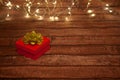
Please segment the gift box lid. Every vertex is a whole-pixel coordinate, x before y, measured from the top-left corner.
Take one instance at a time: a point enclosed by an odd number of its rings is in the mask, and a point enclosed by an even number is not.
[[[40,45],[36,44],[35,45],[25,44],[22,39],[20,39],[17,41],[16,42],[16,47],[20,49],[22,49],[33,54],[35,54],[39,51],[40,51],[49,45],[50,45],[50,39],[46,37],[43,37],[43,41]]]

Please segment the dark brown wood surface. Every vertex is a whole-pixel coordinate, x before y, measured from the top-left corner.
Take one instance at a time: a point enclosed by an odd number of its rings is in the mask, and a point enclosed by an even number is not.
[[[120,5],[120,0],[107,0],[103,0],[106,1],[102,3],[98,2],[94,2],[94,4],[98,4],[95,8],[97,16],[93,18],[90,18],[86,12],[85,12],[74,7],[74,8],[71,21],[66,22],[63,18],[62,18],[58,21],[53,22],[49,21],[41,21],[33,19],[28,19],[22,18],[23,14],[15,14],[17,12],[14,12],[14,18],[13,20],[9,21],[4,21],[4,16],[0,17],[0,71],[0,80],[4,80],[5,79],[10,80],[7,78],[12,78],[16,79],[17,78],[25,80],[28,79],[35,80],[39,79],[44,80],[120,80]],[[33,31],[31,30],[36,30],[36,31],[41,33],[45,36],[49,37],[51,40],[51,49],[36,61],[24,57],[17,54],[15,46],[15,42],[27,32]],[[112,8],[116,11],[113,15],[108,13],[103,10],[102,9],[101,4],[107,3],[106,2],[111,4]],[[5,11],[1,11],[0,14],[2,15],[7,12]],[[66,14],[63,14],[62,17],[66,16]],[[17,3],[18,0],[13,0]],[[18,3],[22,3],[23,0],[20,0],[22,1]],[[69,0],[65,0],[63,1],[67,1]]]

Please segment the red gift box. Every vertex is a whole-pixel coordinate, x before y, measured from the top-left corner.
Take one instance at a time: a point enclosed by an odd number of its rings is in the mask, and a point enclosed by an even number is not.
[[[24,55],[24,56],[32,59],[35,60],[39,58],[41,56],[47,51],[50,49],[50,39],[46,37],[43,37],[43,41],[40,45],[36,44],[37,45],[24,44],[25,43],[21,40],[23,39],[18,39],[20,40],[16,41],[16,45],[17,51],[19,54]]]

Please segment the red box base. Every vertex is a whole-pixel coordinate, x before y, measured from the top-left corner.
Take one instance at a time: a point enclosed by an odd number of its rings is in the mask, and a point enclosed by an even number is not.
[[[19,54],[32,59],[35,60],[41,56],[47,51],[50,49],[50,39],[46,37],[43,37],[43,40],[42,44],[38,45],[39,44],[34,45],[24,44],[25,43],[21,40],[23,39],[19,39],[17,42],[16,40],[16,46],[18,54]]]
[[[35,54],[36,55],[30,54],[30,53],[23,50],[18,49],[18,51],[17,49],[18,54],[22,55],[28,58],[30,58],[34,60],[36,60],[37,59],[50,49],[50,46],[47,47],[41,51]]]

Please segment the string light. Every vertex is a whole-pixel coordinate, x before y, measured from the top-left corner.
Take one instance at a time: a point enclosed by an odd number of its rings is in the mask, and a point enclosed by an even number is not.
[[[105,4],[106,7],[109,7],[109,4]]]
[[[10,14],[8,12],[5,19],[6,20],[8,20],[6,21],[11,20]]]
[[[16,8],[19,9],[21,7],[18,5],[16,5]]]
[[[109,13],[113,13],[113,10],[111,9],[109,4],[105,4],[104,10],[108,11]]]
[[[93,13],[89,16],[91,17],[95,17],[96,15],[97,14]]]
[[[114,12],[112,11],[114,10],[109,10],[110,13]]]
[[[90,5],[92,1],[93,0],[88,0],[87,7],[87,9]]]
[[[39,20],[43,20],[45,18],[43,16],[39,16],[38,19]]]
[[[49,17],[50,21],[54,21],[55,20],[54,16],[51,16]]]
[[[26,13],[25,18],[31,18],[29,17],[33,18],[31,17],[35,18],[33,17],[37,18],[37,20],[49,19],[51,21],[58,21],[60,17],[58,17],[62,14],[66,13],[67,15],[67,17],[65,17],[65,21],[70,21],[70,18],[72,14],[72,8],[78,4],[75,3],[79,1],[77,0],[71,0],[71,2],[69,6],[64,10],[63,11],[61,10],[56,12],[57,9],[55,8],[60,7],[64,6],[60,3],[63,3],[58,1],[63,1],[61,0],[40,0],[37,2],[34,1],[36,0],[25,0],[25,3],[21,5],[14,5],[11,3],[12,2],[8,0],[8,2],[5,2],[5,6],[6,6],[8,10],[8,14],[6,16],[7,19],[10,18],[10,13],[9,15],[11,8],[12,10],[12,7],[17,9],[18,10],[22,5]],[[92,0],[88,0],[87,5],[85,10],[85,12],[87,8],[87,12],[90,16],[91,17],[95,17],[96,15],[94,12],[94,10],[90,9],[89,8],[91,4]],[[112,10],[109,4],[105,4],[104,6],[104,10],[110,12],[108,13],[112,13],[115,11],[113,10]],[[37,6],[33,9],[35,10],[32,10],[33,5],[34,6]],[[42,8],[43,5],[45,5],[45,8]],[[53,7],[51,10],[51,6]],[[44,18],[46,17],[48,16],[48,18]]]
[[[30,18],[30,15],[27,13],[25,16],[25,18]]]
[[[69,21],[71,20],[67,17],[65,17],[65,21]]]
[[[59,18],[57,16],[54,18],[56,22],[57,20],[58,22]]]
[[[93,12],[94,11],[90,9],[88,11],[87,9],[87,13],[91,16],[89,17],[95,17],[97,15]]]
[[[93,10],[88,10],[87,13],[93,13]]]
[[[13,6],[9,0],[8,4],[7,2],[6,5],[8,8],[8,9],[12,9],[12,5]]]

